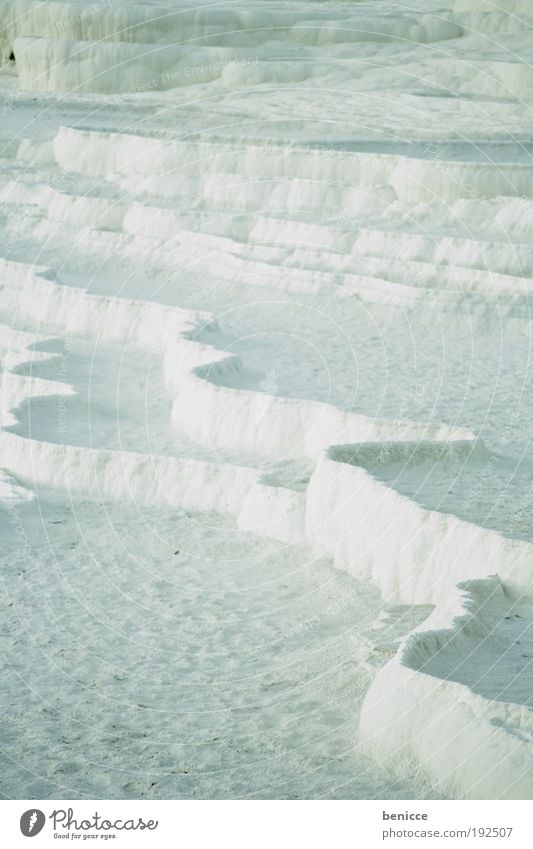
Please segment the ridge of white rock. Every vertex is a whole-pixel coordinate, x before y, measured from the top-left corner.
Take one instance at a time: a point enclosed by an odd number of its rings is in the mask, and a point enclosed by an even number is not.
[[[367,745],[374,755],[394,764],[406,751],[413,755],[437,784],[451,789],[453,793],[474,798],[492,797],[497,783],[499,799],[528,799],[531,791],[531,764],[533,732],[528,666],[530,643],[519,639],[531,626],[531,597],[526,588],[514,595],[496,578],[460,582],[457,596],[438,606],[421,629],[407,638],[397,655],[376,676],[365,699],[360,728]]]

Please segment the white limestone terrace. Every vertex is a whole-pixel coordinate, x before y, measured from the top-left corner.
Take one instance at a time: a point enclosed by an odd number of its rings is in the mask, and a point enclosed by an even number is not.
[[[0,2],[3,112],[0,148],[0,339],[3,366],[0,503],[6,540],[1,573],[7,622],[0,635],[7,662],[1,686],[5,725],[0,792],[13,797],[273,798],[415,798],[432,797],[531,798],[531,643],[532,602],[530,296],[533,284],[530,45],[533,14],[524,2],[390,2],[202,4]]]

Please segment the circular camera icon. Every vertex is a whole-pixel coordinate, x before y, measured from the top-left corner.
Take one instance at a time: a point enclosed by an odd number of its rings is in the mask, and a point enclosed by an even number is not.
[[[37,809],[30,809],[23,813],[20,819],[20,829],[23,835],[27,837],[33,837],[40,833],[45,824],[46,818],[44,813]]]

